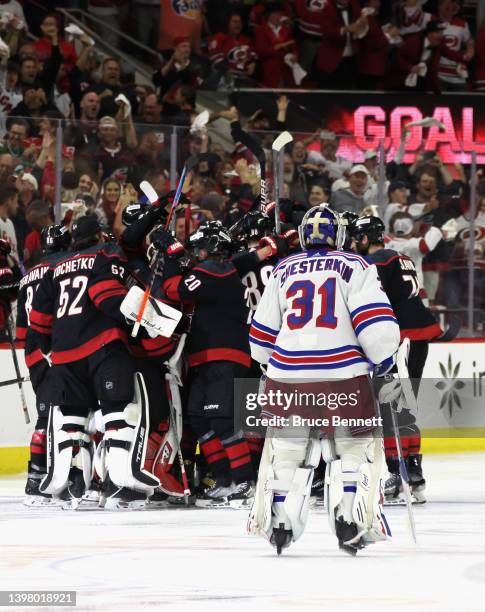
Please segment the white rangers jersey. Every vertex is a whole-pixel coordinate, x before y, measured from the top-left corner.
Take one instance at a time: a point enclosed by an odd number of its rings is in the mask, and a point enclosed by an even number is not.
[[[298,253],[283,260],[275,267],[253,318],[250,331],[251,356],[257,361],[268,366],[267,374],[270,379],[318,379],[337,378],[344,379],[368,374],[373,364],[379,364],[390,358],[398,349],[400,334],[396,318],[379,280],[376,267],[358,255],[340,251],[323,249]]]
[[[440,229],[436,227],[431,227],[423,237],[402,238],[398,237],[386,238],[385,243],[387,248],[392,249],[409,257],[413,260],[416,270],[420,289],[423,289],[423,278],[422,261],[426,254],[435,249],[442,238],[442,233]],[[422,292],[420,297],[425,297]]]

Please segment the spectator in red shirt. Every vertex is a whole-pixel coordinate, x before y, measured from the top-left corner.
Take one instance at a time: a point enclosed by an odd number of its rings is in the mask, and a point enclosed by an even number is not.
[[[42,256],[41,239],[41,232],[43,228],[52,224],[52,219],[50,213],[50,208],[49,204],[40,200],[34,200],[28,207],[26,211],[26,220],[31,229],[30,233],[26,236],[24,244],[24,252],[23,256],[25,268],[30,268],[37,264]]]
[[[375,10],[373,14],[367,16],[368,31],[359,42],[359,51],[357,55],[358,84],[360,89],[384,89],[383,79],[387,71],[388,54],[390,45],[389,41],[380,24],[378,18],[381,5],[381,0],[365,0],[364,5],[366,8]]]
[[[239,13],[232,13],[229,18],[226,33],[220,32],[209,38],[209,56],[214,68],[224,75],[231,75],[239,81],[250,80],[254,73],[256,66],[257,55],[252,42],[248,37],[242,35],[243,23],[242,19]]]
[[[361,10],[358,0],[328,0],[321,14],[322,39],[318,50],[316,64],[320,86],[327,89],[351,89],[355,83],[356,75],[355,59],[358,48],[358,38],[364,36],[369,27],[367,19],[361,15]]]
[[[40,26],[42,34],[42,37],[35,41],[34,48],[39,59],[43,64],[52,54],[52,43],[53,35],[57,34],[59,48],[63,58],[63,62],[58,77],[58,87],[61,92],[66,92],[69,88],[69,81],[66,75],[76,65],[77,55],[74,46],[59,35],[59,20],[57,15],[53,13],[48,13],[43,19]]]
[[[463,53],[451,50],[444,41],[443,31],[446,26],[435,20],[428,22],[425,32],[417,32],[406,36],[402,45],[397,48],[393,63],[390,67],[387,85],[387,89],[397,89],[413,91],[423,91],[432,90],[436,92],[441,91],[441,85],[438,76],[440,61],[442,56],[459,62],[463,61]]]
[[[280,5],[276,3],[271,3],[266,8],[264,21],[256,28],[254,38],[256,52],[260,58],[260,80],[265,87],[274,88],[281,86],[294,87],[295,83],[290,68],[284,61],[289,58],[296,60],[297,56],[297,50],[294,38],[290,26],[286,25],[287,19]]]

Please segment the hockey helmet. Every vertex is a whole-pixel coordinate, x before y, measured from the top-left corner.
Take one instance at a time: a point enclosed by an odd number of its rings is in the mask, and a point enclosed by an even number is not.
[[[368,236],[369,244],[378,244],[384,242],[385,227],[383,222],[379,217],[371,216],[364,217],[355,219],[350,225],[350,236],[357,241],[361,241],[364,236]]]
[[[396,212],[391,218],[389,223],[390,227],[390,232],[397,237],[405,237],[411,234],[414,228],[415,222],[413,218],[409,213],[405,212]]]
[[[63,251],[68,249],[71,243],[71,235],[66,225],[59,224],[57,225],[53,225],[43,228],[41,232],[41,247],[44,253],[54,253],[59,251]]]
[[[122,221],[123,225],[127,227],[131,225],[145,215],[148,210],[148,203],[138,202],[129,205],[123,210],[122,215]]]
[[[197,250],[204,249],[211,255],[220,254],[229,254],[233,249],[233,245],[230,234],[220,221],[206,221],[200,225],[198,229],[188,237],[186,248]]]
[[[339,249],[343,248],[345,240],[346,231],[346,227],[341,216],[325,204],[321,204],[313,207],[305,214],[298,229],[301,247],[306,250],[310,248],[329,247]]]
[[[245,215],[229,229],[229,232],[233,238],[241,242],[253,240],[258,240],[264,237],[270,232],[273,225],[272,219],[262,212],[260,211],[250,211]]]

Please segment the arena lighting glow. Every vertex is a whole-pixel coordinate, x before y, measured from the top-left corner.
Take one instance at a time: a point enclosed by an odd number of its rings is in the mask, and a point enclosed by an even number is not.
[[[446,163],[470,163],[472,150],[477,151],[477,163],[485,163],[485,143],[473,142],[477,137],[474,121],[474,109],[470,107],[463,107],[460,113],[455,112],[449,107],[435,107],[430,115],[443,123],[446,127],[445,132],[434,126],[427,128],[415,126],[410,128],[405,147],[406,153],[404,163],[412,163],[419,151],[438,151],[442,160]],[[390,111],[380,106],[361,106],[353,112],[353,126],[347,126],[353,134],[352,139],[342,138],[340,152],[349,148],[354,149],[352,156],[354,159],[357,148],[363,151],[376,149],[382,140],[390,160],[398,147],[404,125],[412,121],[420,120],[429,113],[424,113],[416,106],[398,106]]]

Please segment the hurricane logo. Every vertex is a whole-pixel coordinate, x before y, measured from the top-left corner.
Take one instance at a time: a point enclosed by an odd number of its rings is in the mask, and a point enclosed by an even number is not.
[[[326,4],[326,0],[306,0],[306,8],[308,11],[317,12],[322,11]]]
[[[228,61],[231,63],[241,64],[245,64],[248,60],[249,51],[249,47],[246,45],[242,45],[233,48],[229,51],[228,56]]]
[[[172,0],[172,7],[174,11],[178,16],[189,19],[199,19],[200,17],[201,7],[200,0]]]

